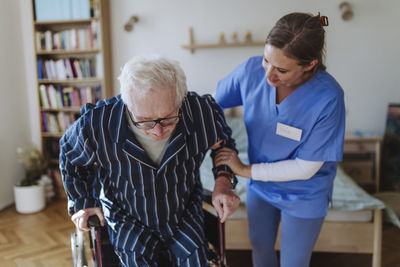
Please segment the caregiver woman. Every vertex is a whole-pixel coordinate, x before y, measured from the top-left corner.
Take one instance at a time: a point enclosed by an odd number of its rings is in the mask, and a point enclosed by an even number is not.
[[[325,32],[323,27],[328,25],[327,17],[317,16],[301,13],[291,13],[279,19],[267,37],[263,56],[253,57],[244,62],[225,78],[219,81],[216,92],[216,100],[224,108],[243,105],[245,123],[248,136],[248,156],[250,165],[243,164],[238,158],[236,152],[226,149],[220,149],[216,161],[217,165],[226,164],[239,176],[252,178],[248,180],[246,205],[249,219],[249,234],[253,250],[253,264],[257,267],[274,267],[279,265],[274,248],[279,222],[281,222],[280,263],[282,267],[304,267],[309,265],[312,250],[319,234],[332,194],[333,182],[336,172],[336,162],[341,161],[345,126],[345,108],[342,88],[332,76],[325,71],[326,67],[323,63],[324,41]]]

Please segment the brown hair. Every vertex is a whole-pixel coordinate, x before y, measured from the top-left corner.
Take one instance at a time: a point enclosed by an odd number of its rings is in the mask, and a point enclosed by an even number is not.
[[[315,73],[318,69],[325,70],[327,67],[323,64],[325,37],[325,31],[322,26],[327,26],[327,17],[321,17],[320,15],[314,16],[304,13],[291,13],[280,18],[267,36],[266,43],[276,47],[282,49],[285,55],[291,58],[295,58],[299,61],[299,65],[306,66],[310,64],[312,60],[317,59],[318,61],[317,65],[311,70]],[[321,18],[326,19],[326,23],[325,24]]]

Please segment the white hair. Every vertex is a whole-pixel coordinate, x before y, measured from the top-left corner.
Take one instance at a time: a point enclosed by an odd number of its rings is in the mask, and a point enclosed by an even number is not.
[[[160,90],[168,86],[176,88],[176,103],[177,105],[181,104],[187,93],[186,77],[184,72],[177,61],[169,59],[156,55],[149,55],[145,56],[137,56],[132,58],[122,67],[121,72],[118,78],[120,82],[120,91],[122,100],[129,108],[132,107],[132,93],[144,95],[151,90]]]

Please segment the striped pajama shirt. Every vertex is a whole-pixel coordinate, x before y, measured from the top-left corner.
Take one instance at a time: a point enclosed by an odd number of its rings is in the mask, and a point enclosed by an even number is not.
[[[129,127],[124,104],[120,96],[98,102],[96,106],[89,104],[82,109],[82,115],[66,132],[60,141],[60,165],[64,186],[68,196],[69,214],[90,207],[101,207],[106,219],[110,236],[110,240],[122,262],[126,266],[156,266],[155,261],[160,250],[166,249],[177,266],[207,266],[205,255],[207,251],[203,229],[202,188],[199,177],[199,168],[208,149],[219,140],[224,140],[223,145],[232,148],[236,147],[229,128],[226,123],[222,111],[210,95],[200,96],[190,91],[184,99],[180,112],[180,120],[171,136],[166,152],[159,166],[155,165],[138,142]]]

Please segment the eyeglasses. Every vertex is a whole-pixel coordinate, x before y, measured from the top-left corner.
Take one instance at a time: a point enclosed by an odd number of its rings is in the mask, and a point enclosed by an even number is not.
[[[129,115],[132,120],[132,123],[139,129],[151,129],[155,127],[157,123],[159,124],[163,127],[172,126],[170,125],[175,125],[178,123],[180,116],[180,114],[176,116],[173,116],[164,118],[160,118],[155,120],[145,121],[141,121],[135,122],[132,117],[131,113],[129,111]]]

